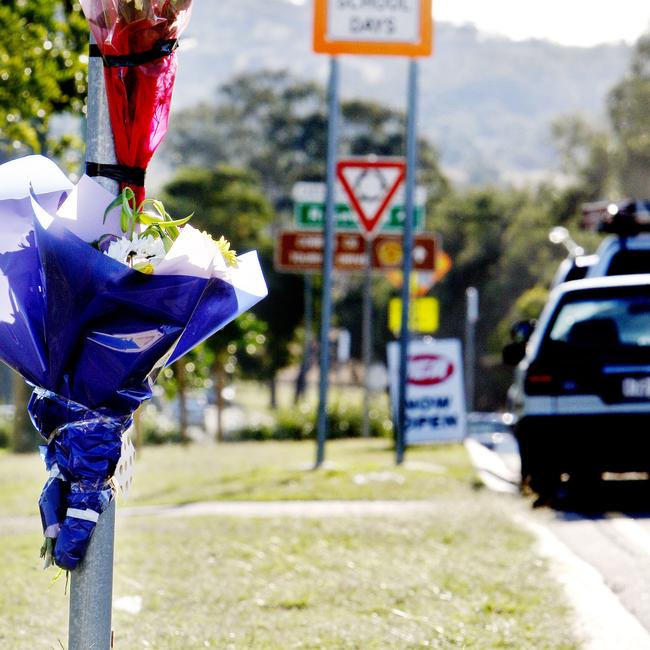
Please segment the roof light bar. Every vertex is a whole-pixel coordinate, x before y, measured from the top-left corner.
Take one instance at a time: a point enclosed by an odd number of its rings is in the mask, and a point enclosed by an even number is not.
[[[644,232],[650,232],[650,200],[638,201],[628,199],[616,202],[604,201],[583,204],[582,209],[583,218],[582,223],[583,228],[589,230],[617,234],[621,236],[629,236]]]

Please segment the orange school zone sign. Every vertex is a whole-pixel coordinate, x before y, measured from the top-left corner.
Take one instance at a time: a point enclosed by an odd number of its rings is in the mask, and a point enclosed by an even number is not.
[[[315,52],[334,55],[341,54],[409,56],[411,57],[431,55],[433,42],[432,0],[314,0],[314,22],[313,45]]]

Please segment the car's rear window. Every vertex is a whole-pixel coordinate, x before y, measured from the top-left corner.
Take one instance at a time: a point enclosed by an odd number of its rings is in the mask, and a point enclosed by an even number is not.
[[[633,346],[650,349],[650,295],[624,295],[626,296],[590,297],[582,299],[568,299],[559,307],[548,334],[547,340],[566,343],[570,347],[612,349],[623,346]]]

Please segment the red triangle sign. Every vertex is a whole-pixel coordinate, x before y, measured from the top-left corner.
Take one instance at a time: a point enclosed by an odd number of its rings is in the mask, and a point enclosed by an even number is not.
[[[405,178],[405,164],[402,160],[388,159],[353,159],[338,161],[337,166],[337,176],[347,195],[358,217],[361,231],[365,238],[372,239],[375,235],[388,206]]]

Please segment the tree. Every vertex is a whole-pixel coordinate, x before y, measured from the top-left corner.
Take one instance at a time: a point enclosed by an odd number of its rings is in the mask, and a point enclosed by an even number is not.
[[[629,70],[623,79],[610,90],[607,100],[608,123],[605,128],[595,128],[579,116],[565,116],[553,124],[553,134],[562,157],[565,171],[572,179],[572,184],[563,195],[565,206],[570,212],[577,213],[582,202],[602,199],[627,197],[644,200],[650,196],[650,103],[650,33],[640,38],[635,47]]]
[[[163,188],[162,197],[171,214],[182,216],[193,213],[191,224],[195,227],[206,230],[214,235],[224,235],[237,251],[257,249],[270,239],[270,225],[275,217],[274,210],[262,192],[254,173],[244,169],[225,164],[217,164],[209,167],[190,167],[181,169]]]
[[[51,116],[64,113],[82,115],[87,86],[86,57],[88,38],[88,28],[79,4],[74,0],[6,0],[0,7],[0,31],[3,35],[0,41],[0,150],[5,157],[29,153],[61,152],[61,146],[70,142],[68,138],[49,139]]]
[[[222,162],[244,166],[256,173],[264,192],[278,212],[286,214],[291,206],[291,189],[297,181],[325,181],[327,126],[325,92],[319,85],[294,78],[288,72],[265,70],[236,77],[220,87],[216,105],[205,104],[183,112],[177,119],[178,128],[168,138],[163,153],[177,165],[190,164],[209,169]],[[257,306],[254,313],[268,325],[268,352],[260,361],[256,371],[271,381],[276,371],[290,360],[288,345],[302,317],[303,291],[299,276],[275,273],[272,269],[272,249],[270,240],[259,247],[271,297]],[[366,155],[403,156],[406,126],[404,114],[391,108],[367,101],[349,100],[341,103],[340,155]],[[448,191],[448,183],[440,171],[436,150],[425,140],[420,142],[420,183],[426,186],[433,203]],[[360,278],[345,278],[345,292],[356,297],[335,310],[336,324],[358,332],[361,282]],[[388,291],[378,288],[376,308],[382,312]],[[388,331],[377,328],[379,347],[384,347]],[[184,191],[185,196],[192,197],[192,192]]]
[[[237,325],[229,325],[208,344],[218,364],[223,360],[224,350],[233,345],[240,350],[252,345],[250,337],[264,336],[264,354],[250,354],[240,359],[242,370],[250,376],[269,382],[273,401],[276,372],[288,363],[290,358],[289,344],[302,317],[302,297],[301,284],[296,276],[280,276],[273,269],[270,227],[276,213],[261,192],[255,175],[249,171],[225,165],[212,168],[189,168],[182,170],[164,188],[164,201],[173,214],[184,215],[194,210],[193,224],[217,236],[224,235],[238,252],[257,249],[271,297],[260,302],[252,311],[257,319],[243,321]],[[213,364],[215,385],[223,381]],[[251,332],[240,330],[244,323],[249,323]],[[260,331],[260,323],[265,331]]]
[[[88,40],[88,29],[79,4],[72,0],[3,0],[0,10],[0,134],[0,161],[30,153],[46,153],[63,156],[74,151],[74,138],[70,136],[50,137],[50,123],[53,115],[65,113],[82,115],[87,84],[87,73],[84,59]],[[22,452],[34,450],[36,435],[26,413],[26,405],[30,390],[22,379],[16,374],[12,380],[15,410],[13,449]]]
[[[249,312],[241,316],[228,326],[214,335],[204,343],[206,355],[205,362],[211,373],[215,404],[217,408],[217,440],[222,441],[224,437],[224,427],[222,417],[224,407],[223,392],[229,379],[238,374],[245,376],[250,367],[255,367],[268,351],[267,340],[268,324],[258,319],[253,313]]]
[[[451,194],[438,205],[435,214],[435,230],[441,234],[445,250],[451,257],[453,265],[449,273],[433,291],[440,301],[441,322],[438,336],[463,337],[465,321],[465,291],[471,285],[479,290],[480,312],[476,343],[483,370],[477,377],[477,408],[490,411],[503,405],[511,373],[499,365],[500,349],[516,311],[515,306],[520,296],[534,286],[547,286],[563,256],[562,252],[548,242],[548,232],[555,223],[551,197],[543,191],[503,190],[489,188]]]
[[[596,201],[618,191],[618,179],[615,150],[611,135],[604,129],[595,128],[579,115],[569,115],[556,120],[551,126],[553,138],[562,160],[562,171],[573,180],[571,193],[577,195],[580,202]],[[573,215],[580,206],[573,206]]]
[[[178,127],[168,138],[163,151],[175,164],[186,164],[210,167],[221,162],[243,166],[256,172],[267,196],[279,211],[291,206],[290,190],[297,181],[323,181],[325,177],[327,126],[325,92],[319,85],[294,78],[286,71],[264,70],[239,76],[220,87],[216,105],[204,104],[182,112],[177,121]],[[405,117],[403,113],[369,101],[354,100],[341,102],[340,155],[404,155]],[[423,139],[420,143],[420,169],[422,182],[426,182],[430,195],[443,194],[448,188],[447,181],[439,170],[437,154],[431,144]]]
[[[170,366],[165,368],[160,378],[160,382],[168,399],[178,399],[178,420],[180,439],[183,443],[189,442],[188,427],[188,400],[190,391],[212,389],[217,413],[216,434],[217,441],[223,441],[224,435],[223,414],[225,406],[223,395],[224,390],[233,377],[245,375],[246,362],[265,355],[267,325],[250,312],[246,312]]]
[[[648,108],[650,104],[650,33],[641,37],[636,45],[628,75],[611,90],[608,99],[609,116],[620,158],[620,183],[624,194],[634,199],[647,199],[650,195],[650,112]]]

